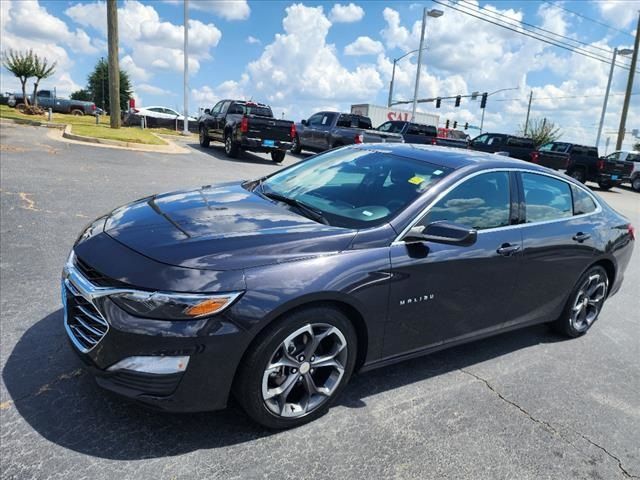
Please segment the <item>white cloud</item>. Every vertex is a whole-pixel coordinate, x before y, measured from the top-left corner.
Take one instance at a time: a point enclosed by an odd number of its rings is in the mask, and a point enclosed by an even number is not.
[[[603,0],[605,1],[600,1],[594,2],[604,20],[612,23],[618,27],[623,29],[629,27],[636,18],[637,20],[638,9],[632,7],[637,6],[636,1]]]
[[[190,7],[194,9],[206,12],[210,12],[227,20],[245,20],[249,18],[250,14],[250,9],[247,0],[192,0],[190,3]]]
[[[148,84],[143,83],[135,86],[135,91],[137,92],[148,93],[154,95],[174,95],[171,91],[155,86]]]
[[[375,55],[384,52],[384,47],[382,43],[378,41],[374,40],[369,37],[365,36],[360,36],[353,42],[345,47],[344,51],[345,55],[355,56],[364,55]]]
[[[351,23],[360,21],[364,16],[365,13],[362,7],[358,6],[353,3],[349,3],[348,5],[336,4],[334,5],[329,14],[329,18],[332,22],[337,23]]]
[[[251,44],[261,44],[262,42],[257,38],[253,36],[249,35],[246,39],[246,43]]]
[[[149,80],[151,76],[149,72],[143,68],[137,66],[133,59],[129,54],[119,60],[119,66],[121,69],[126,71],[134,82],[139,81],[144,81]]]

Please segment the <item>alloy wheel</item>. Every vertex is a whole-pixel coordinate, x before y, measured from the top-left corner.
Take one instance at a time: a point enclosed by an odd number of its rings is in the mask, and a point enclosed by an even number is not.
[[[225,139],[225,151],[227,154],[228,156],[230,153],[232,148],[232,144],[231,137],[228,135]]]
[[[262,385],[262,396],[265,405],[270,412],[281,417],[302,417],[320,408],[334,393],[343,377],[348,356],[346,337],[336,326],[320,323],[306,324],[291,334],[279,345],[271,356],[263,374]]]
[[[201,146],[204,142],[204,130],[205,129],[201,128],[199,130],[199,139]]]
[[[294,136],[293,141],[292,139],[292,144],[291,149],[292,151],[296,151],[298,148],[298,140],[297,136]]]
[[[570,321],[575,329],[580,332],[584,331],[590,327],[597,317],[601,309],[608,290],[608,279],[602,273],[594,273],[585,280],[579,289],[572,309]]]

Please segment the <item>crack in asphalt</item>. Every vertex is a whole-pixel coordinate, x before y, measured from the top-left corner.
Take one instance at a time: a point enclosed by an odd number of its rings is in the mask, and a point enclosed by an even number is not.
[[[11,405],[24,400],[31,397],[36,397],[51,390],[53,386],[62,381],[71,379],[82,376],[85,372],[81,367],[70,372],[60,374],[50,382],[44,384],[34,393],[28,393],[18,398],[5,401],[0,404],[0,409],[4,410],[10,407]]]
[[[528,411],[513,401],[507,398],[498,391],[490,382],[478,375],[470,371],[463,368],[458,368],[461,372],[481,382],[501,400],[517,409],[532,421],[540,425],[551,433],[556,435],[571,446],[575,448],[574,444],[548,422],[539,419],[530,414]],[[610,458],[616,462],[620,471],[625,478],[629,478],[636,479],[640,477],[632,474],[624,467],[620,458],[610,452],[604,447],[598,444],[580,432],[569,427],[567,427],[578,435],[584,440],[593,446],[599,449],[603,452]]]

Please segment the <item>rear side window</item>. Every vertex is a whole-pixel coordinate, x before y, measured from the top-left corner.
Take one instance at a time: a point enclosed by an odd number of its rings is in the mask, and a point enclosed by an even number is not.
[[[529,148],[534,148],[534,144],[532,140],[525,138],[513,137],[509,137],[506,143],[511,146]]]
[[[420,223],[425,226],[436,221],[447,221],[478,229],[486,229],[507,226],[510,222],[510,203],[509,174],[505,172],[493,172],[476,176],[466,181],[454,189],[434,205]]]
[[[553,178],[548,176],[528,173],[522,173],[522,180],[524,188],[526,211],[526,223],[554,220],[573,216],[572,196],[569,184],[561,180]]]
[[[573,195],[573,205],[574,215],[578,215],[590,213],[596,210],[597,207],[592,197],[583,190],[582,189],[572,185],[571,187]]]
[[[407,131],[407,134],[416,135],[421,135],[422,133],[420,130],[419,126],[416,124],[410,124]]]

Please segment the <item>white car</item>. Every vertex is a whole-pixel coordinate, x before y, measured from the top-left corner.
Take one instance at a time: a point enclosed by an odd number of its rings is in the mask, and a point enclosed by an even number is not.
[[[184,116],[178,112],[172,109],[166,107],[160,106],[150,106],[148,107],[137,107],[132,109],[131,112],[137,115],[149,118],[164,119],[177,120],[182,121],[184,118]],[[190,116],[188,118],[188,122],[193,122],[197,121],[197,118]]]
[[[616,151],[606,156],[604,160],[609,160],[624,161],[633,162],[634,166],[632,171],[628,180],[635,191],[640,192],[640,151],[624,151]]]

